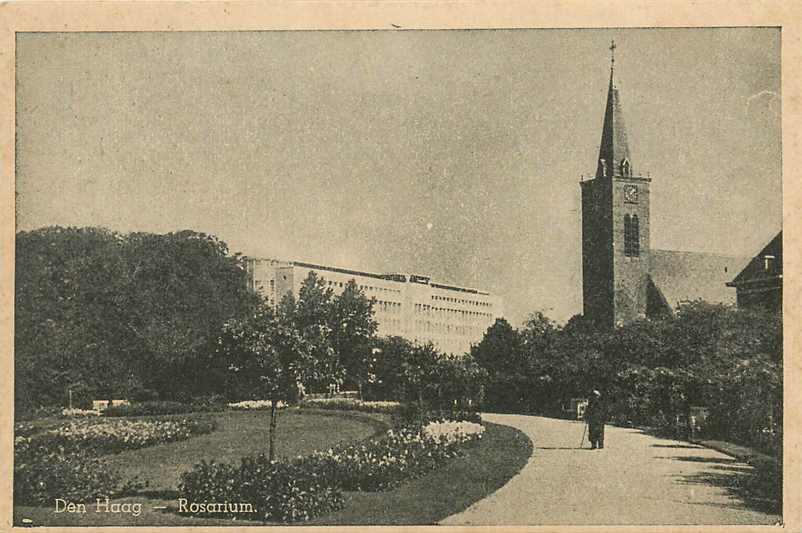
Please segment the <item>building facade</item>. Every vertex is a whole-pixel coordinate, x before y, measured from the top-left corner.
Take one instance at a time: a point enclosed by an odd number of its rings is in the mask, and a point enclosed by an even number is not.
[[[727,286],[736,288],[738,308],[753,308],[760,307],[782,313],[783,259],[782,231],[780,231],[740,272]]]
[[[350,280],[354,281],[367,297],[374,300],[375,318],[378,324],[378,334],[382,336],[400,336],[419,343],[432,342],[441,352],[459,354],[469,351],[472,344],[478,343],[496,318],[503,316],[501,299],[485,291],[434,282],[427,276],[404,274],[389,274],[373,273],[295,261],[252,258],[247,261],[248,277],[251,289],[263,295],[270,304],[275,306],[285,294],[291,293],[297,297],[302,283],[313,270],[338,295]]]

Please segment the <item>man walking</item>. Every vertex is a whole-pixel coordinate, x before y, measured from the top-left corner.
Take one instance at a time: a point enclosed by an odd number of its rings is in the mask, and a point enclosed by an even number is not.
[[[584,418],[588,425],[588,432],[591,445],[591,449],[604,449],[604,427],[607,415],[605,406],[601,394],[598,390],[593,390],[586,408]]]

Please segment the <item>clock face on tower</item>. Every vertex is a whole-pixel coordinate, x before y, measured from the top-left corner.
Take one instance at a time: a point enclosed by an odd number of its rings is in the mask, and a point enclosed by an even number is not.
[[[633,185],[626,185],[624,188],[624,198],[626,202],[631,203],[638,203],[638,190],[637,186]]]

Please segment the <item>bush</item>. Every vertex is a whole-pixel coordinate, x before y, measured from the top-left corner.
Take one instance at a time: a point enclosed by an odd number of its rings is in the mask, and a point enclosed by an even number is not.
[[[56,406],[42,406],[34,408],[29,405],[25,406],[15,405],[14,416],[15,420],[36,420],[44,418],[57,417],[63,416],[62,415],[63,408]]]
[[[183,473],[179,487],[182,496],[192,502],[240,502],[252,504],[259,518],[268,521],[292,522],[305,520],[341,508],[343,501],[341,491],[303,461],[283,462],[270,462],[264,454],[243,458],[239,467],[223,464],[200,462],[189,472]],[[226,512],[213,512],[210,516],[243,516]]]
[[[174,414],[184,414],[196,411],[196,407],[190,404],[170,401],[146,401],[112,406],[103,411],[103,415],[109,417],[144,416]]]
[[[217,394],[213,394],[206,396],[192,398],[192,405],[195,412],[219,412],[225,410],[227,402],[224,396]]]
[[[152,389],[145,388],[139,387],[135,387],[127,396],[134,402],[140,402],[155,401],[159,400],[159,396],[158,392]]]
[[[401,403],[393,401],[363,401],[354,399],[340,398],[320,398],[318,399],[308,399],[304,400],[300,403],[300,407],[323,409],[342,410],[354,410],[363,412],[392,414],[398,412],[401,408]]]
[[[111,469],[99,459],[86,453],[76,452],[64,453],[59,451],[49,452],[40,448],[15,455],[14,468],[14,504],[29,505],[44,505],[51,506],[56,498],[60,498],[72,501],[86,501],[101,497],[113,498],[141,488],[142,484],[137,479],[123,482],[119,473]]]

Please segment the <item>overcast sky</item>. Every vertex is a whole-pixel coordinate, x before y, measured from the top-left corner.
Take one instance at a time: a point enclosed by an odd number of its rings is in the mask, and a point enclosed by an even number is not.
[[[609,74],[609,39],[617,40],[616,71],[636,172],[651,175],[652,247],[752,256],[781,226],[780,86],[778,29],[628,30],[569,30],[17,34],[17,230],[53,225],[102,226],[115,230],[164,232],[189,229],[215,234],[243,254],[310,261],[371,271],[425,273],[440,281],[486,289],[502,295],[509,320],[518,325],[528,311],[541,310],[561,322],[581,310],[580,176],[595,171]]]

